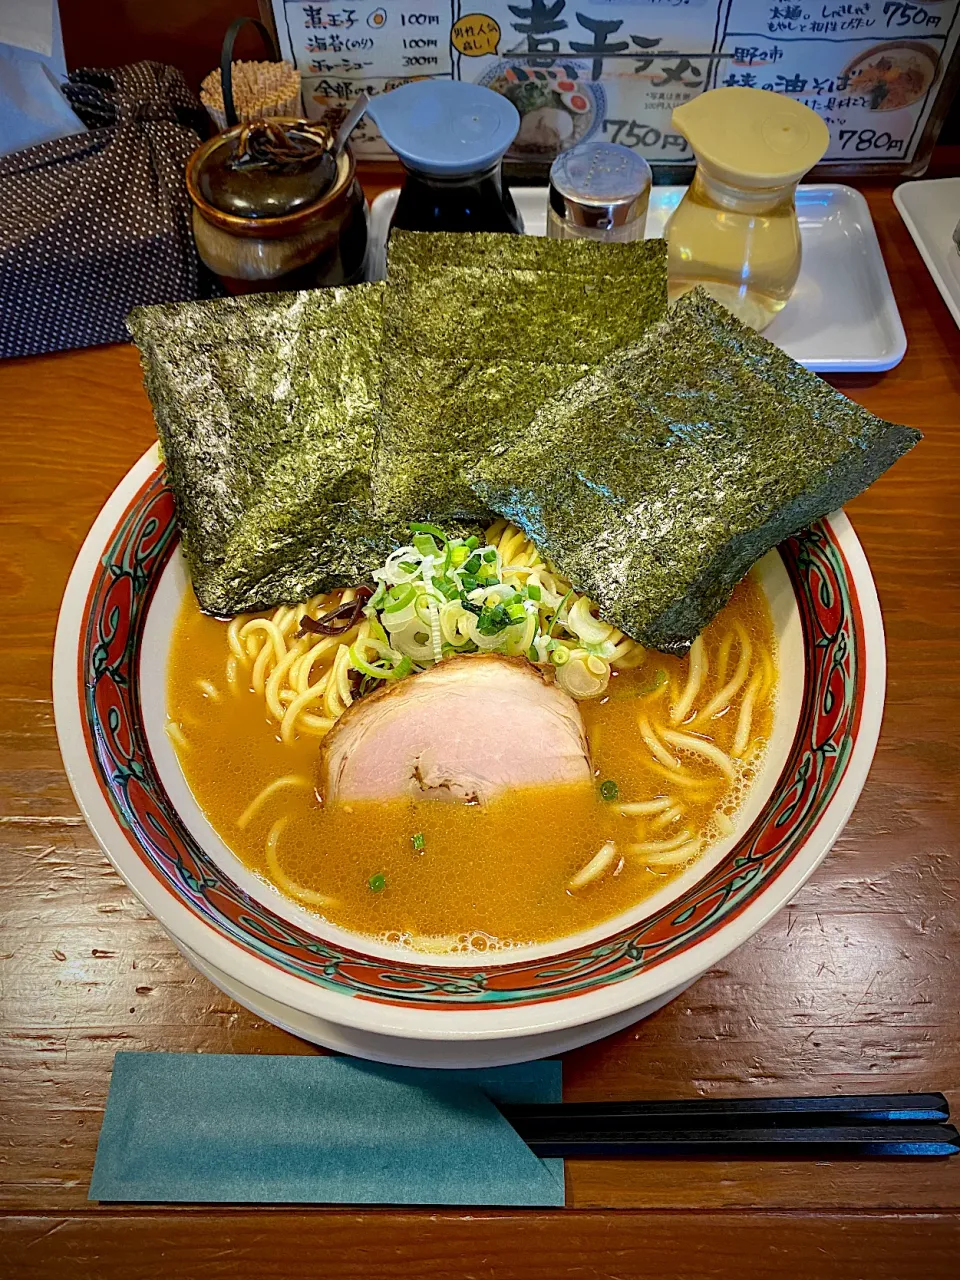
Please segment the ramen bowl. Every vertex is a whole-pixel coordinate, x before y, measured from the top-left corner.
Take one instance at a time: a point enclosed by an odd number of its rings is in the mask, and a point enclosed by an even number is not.
[[[54,693],[57,729],[67,773],[86,820],[115,869],[189,957],[223,989],[264,1016],[312,1040],[384,1060],[448,1066],[523,1060],[582,1043],[650,1013],[745,941],[791,898],[827,854],[859,797],[875,748],[884,700],[884,645],[879,607],[867,562],[846,516],[837,512],[769,554],[757,569],[778,636],[780,683],[775,721],[764,763],[730,834],[653,897],[606,923],[556,941],[485,955],[421,956],[339,928],[306,911],[248,870],[216,834],[188,790],[165,732],[166,664],[175,619],[189,583],[179,547],[172,494],[155,447],[132,468],[100,513],[78,556],[61,608],[55,648]]]

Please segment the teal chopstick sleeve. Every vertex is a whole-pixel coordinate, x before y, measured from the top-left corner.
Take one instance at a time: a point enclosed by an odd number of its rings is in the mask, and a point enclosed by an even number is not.
[[[563,1161],[537,1159],[500,1113],[495,1103],[561,1102],[561,1063],[548,1061],[492,1069],[440,1071],[387,1067],[345,1057],[117,1053],[88,1198],[101,1201],[207,1203],[329,1203],[559,1206],[564,1204]]]

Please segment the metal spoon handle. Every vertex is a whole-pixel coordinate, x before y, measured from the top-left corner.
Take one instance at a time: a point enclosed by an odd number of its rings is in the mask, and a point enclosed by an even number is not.
[[[337,129],[334,141],[334,155],[338,157],[345,147],[349,137],[355,127],[364,115],[369,105],[369,100],[365,94],[361,93],[357,98],[354,104]]]

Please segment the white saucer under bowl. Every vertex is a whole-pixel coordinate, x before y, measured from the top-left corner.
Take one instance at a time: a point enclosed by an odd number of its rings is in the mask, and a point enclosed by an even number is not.
[[[183,943],[173,937],[177,949],[211,982],[238,1004],[275,1025],[305,1040],[336,1052],[401,1066],[450,1069],[492,1067],[524,1062],[564,1053],[608,1036],[649,1016],[681,994],[683,988],[668,992],[646,1005],[579,1027],[535,1036],[483,1041],[420,1041],[380,1035],[338,1025],[284,1005],[255,991],[206,962]]]

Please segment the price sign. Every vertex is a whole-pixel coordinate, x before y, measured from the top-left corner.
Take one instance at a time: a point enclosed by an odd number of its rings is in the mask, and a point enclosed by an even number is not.
[[[274,16],[283,53],[301,72],[307,113],[317,118],[332,107],[348,107],[360,91],[373,96],[414,78],[435,77],[469,80],[503,93],[517,105],[523,121],[511,158],[546,165],[558,152],[588,138],[604,138],[634,148],[653,163],[693,163],[688,147],[669,124],[673,107],[721,84],[760,87],[798,99],[823,116],[832,138],[824,163],[838,167],[908,165],[933,144],[931,127],[960,31],[960,0],[600,0],[381,0],[377,3],[309,3],[273,0]],[[359,155],[386,159],[390,155],[370,121],[353,137]]]

